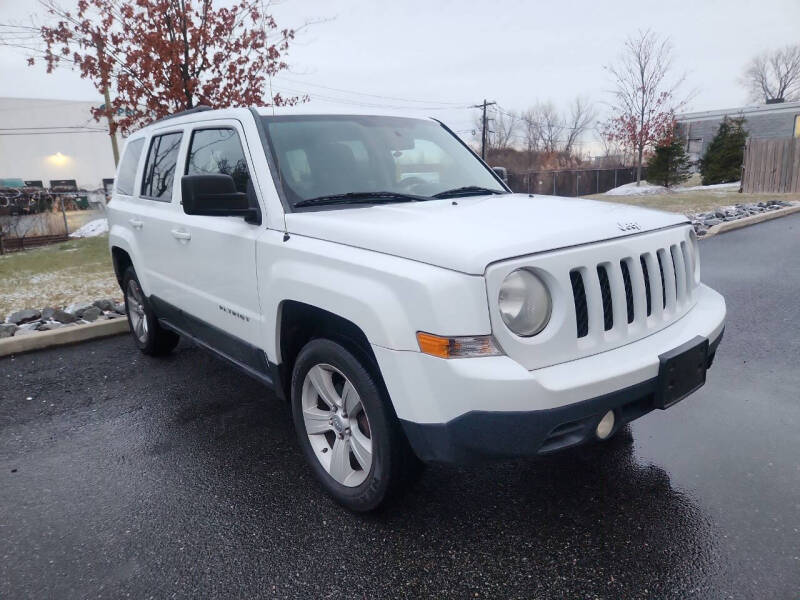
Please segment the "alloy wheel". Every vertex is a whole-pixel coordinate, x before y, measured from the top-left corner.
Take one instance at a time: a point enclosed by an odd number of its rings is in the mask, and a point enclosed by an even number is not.
[[[138,283],[135,279],[131,279],[128,284],[127,289],[126,296],[128,315],[130,320],[131,328],[136,338],[143,344],[147,343],[148,329],[147,320],[144,309],[144,299],[142,291]]]
[[[369,475],[373,460],[373,447],[369,419],[357,390],[340,370],[328,364],[317,364],[308,371],[303,382],[301,402],[303,420],[309,441],[316,457],[329,475],[338,483],[347,487],[355,487],[363,483]]]

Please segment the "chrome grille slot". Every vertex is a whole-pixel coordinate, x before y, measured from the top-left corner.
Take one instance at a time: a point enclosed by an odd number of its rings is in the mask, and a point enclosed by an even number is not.
[[[627,309],[627,321],[629,324],[633,322],[634,318],[634,303],[632,286],[630,272],[628,265],[628,259],[623,259],[620,263],[625,290],[626,303]]]
[[[588,333],[588,324],[589,320],[588,315],[586,296],[583,278],[579,270],[571,270],[570,275],[575,308],[577,331],[577,338],[585,337]]]
[[[603,265],[598,265],[597,270],[598,278],[600,283],[600,287],[602,298],[602,302],[604,322],[604,330],[608,331],[612,328],[614,323],[613,314],[613,309],[611,289],[608,275],[606,267]]]
[[[643,253],[640,257],[640,262],[643,274],[646,297],[646,315],[649,316],[652,314],[652,298],[649,271],[647,266],[646,255]]]

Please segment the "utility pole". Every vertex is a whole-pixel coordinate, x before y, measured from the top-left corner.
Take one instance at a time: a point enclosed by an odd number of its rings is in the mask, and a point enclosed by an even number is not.
[[[109,85],[110,74],[103,74],[103,83],[104,107],[109,129],[109,133],[114,161],[116,167],[119,162],[119,153],[114,124],[113,119],[113,110],[111,104]],[[104,40],[97,40],[96,46],[98,57],[98,62],[102,67],[104,63]]]
[[[474,108],[478,108],[482,109],[482,125],[481,148],[481,158],[485,160],[486,154],[487,128],[487,107],[491,106],[496,104],[496,102],[488,102],[485,98],[482,104],[471,106]]]

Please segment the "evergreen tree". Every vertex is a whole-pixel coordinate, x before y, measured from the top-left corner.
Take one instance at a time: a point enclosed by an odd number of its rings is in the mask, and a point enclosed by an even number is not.
[[[744,128],[745,118],[730,119],[726,116],[700,162],[700,169],[703,185],[734,182],[741,178],[741,169],[743,162],[744,148],[748,133]]]
[[[654,154],[650,157],[647,167],[647,178],[650,183],[656,183],[668,187],[681,183],[690,177],[690,161],[685,149],[685,140],[675,136],[671,136],[663,140],[656,146]]]

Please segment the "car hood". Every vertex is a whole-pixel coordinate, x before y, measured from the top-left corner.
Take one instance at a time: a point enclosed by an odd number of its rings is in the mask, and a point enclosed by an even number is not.
[[[488,264],[504,259],[625,236],[688,222],[685,216],[627,205],[576,198],[507,194],[407,203],[361,206],[309,212],[290,213],[285,216],[288,233],[330,241],[410,259],[470,274],[482,274]]]

